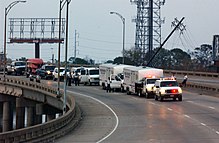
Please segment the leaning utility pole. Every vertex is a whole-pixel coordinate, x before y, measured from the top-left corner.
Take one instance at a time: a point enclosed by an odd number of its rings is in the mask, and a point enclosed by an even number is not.
[[[140,51],[141,55],[141,61],[138,61],[142,64],[140,65],[145,65],[146,61],[147,60],[151,58],[153,48],[155,47],[159,47],[161,43],[161,25],[163,22],[163,20],[161,20],[161,6],[164,5],[165,1],[166,0],[131,0],[131,2],[137,5],[137,18],[132,21],[136,22],[136,30],[135,47],[136,51]],[[145,54],[148,53],[148,55]]]

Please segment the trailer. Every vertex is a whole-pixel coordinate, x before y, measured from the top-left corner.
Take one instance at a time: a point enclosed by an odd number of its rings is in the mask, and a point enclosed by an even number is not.
[[[150,79],[159,79],[159,78],[163,77],[163,71],[162,69],[158,69],[149,67],[144,67],[140,66],[138,67],[125,67],[124,70],[124,81],[123,86],[124,84],[124,89],[126,90],[127,94],[136,94],[140,96],[145,95],[148,90],[147,89],[148,87],[152,87],[152,85],[148,86],[147,84],[152,84],[152,82],[144,82]],[[155,83],[156,80],[154,80]]]
[[[121,90],[123,83],[123,69],[126,67],[131,67],[130,65],[116,64],[101,64],[100,66],[99,64],[100,78],[100,87],[101,85],[103,89],[106,89],[107,85],[107,81],[109,77],[110,79],[110,88],[111,90],[115,90],[117,89]]]

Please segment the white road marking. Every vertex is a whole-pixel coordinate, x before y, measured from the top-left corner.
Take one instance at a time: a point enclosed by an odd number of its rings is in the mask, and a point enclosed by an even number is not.
[[[117,115],[113,109],[108,106],[108,105],[101,101],[93,97],[83,94],[75,92],[69,91],[70,92],[74,94],[74,93],[77,94],[78,94],[85,97],[92,99],[98,102],[108,108],[114,115],[116,119],[116,124],[113,130],[107,135],[95,143],[100,143],[112,135],[118,127],[119,123],[119,120]]]
[[[152,102],[151,102],[148,103],[154,105],[156,104]]]
[[[191,103],[195,103],[192,101],[187,101],[187,102]]]
[[[189,119],[201,124],[202,125],[207,128],[211,130],[217,134],[219,135],[219,131],[215,130],[216,129],[209,127],[211,126],[207,126],[207,124],[203,123],[196,119],[189,116],[190,115],[183,114],[184,117],[189,118]],[[162,105],[167,108],[167,110],[171,111],[177,114],[181,115],[181,113],[174,110],[165,106],[166,105]],[[150,102],[149,103],[156,106],[162,106],[160,105],[155,104],[157,103]],[[186,101],[191,103],[198,104],[193,102],[193,101]],[[214,109],[216,108],[209,106],[209,108]]]
[[[202,105],[198,103],[196,103],[193,101],[187,101],[188,103],[192,103],[196,105],[201,106],[206,108],[207,106],[207,108],[215,110],[216,108],[215,107]]]
[[[192,118],[190,116],[185,114],[184,116],[188,118]]]
[[[209,106],[207,107],[214,110],[215,110],[215,107]]]

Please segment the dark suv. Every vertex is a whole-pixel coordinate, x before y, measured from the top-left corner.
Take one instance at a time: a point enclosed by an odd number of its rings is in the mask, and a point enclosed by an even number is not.
[[[54,65],[43,65],[41,68],[36,70],[36,74],[40,76],[41,78],[48,79],[52,79],[53,76],[52,73],[56,66]]]

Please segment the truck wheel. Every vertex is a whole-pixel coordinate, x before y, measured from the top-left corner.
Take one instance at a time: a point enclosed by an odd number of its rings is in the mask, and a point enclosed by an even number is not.
[[[148,94],[146,90],[145,97],[148,98]]]
[[[53,77],[53,81],[56,81],[56,79],[54,75]]]
[[[141,97],[141,93],[142,92],[138,91],[138,96]]]
[[[178,100],[181,101],[182,101],[182,96],[178,97]]]
[[[162,102],[163,101],[163,97],[161,95],[160,97],[160,101]]]
[[[157,95],[153,96],[156,98],[154,98],[157,102],[158,98]]]
[[[130,89],[126,89],[127,93],[127,95],[130,95],[132,93],[128,90]]]

